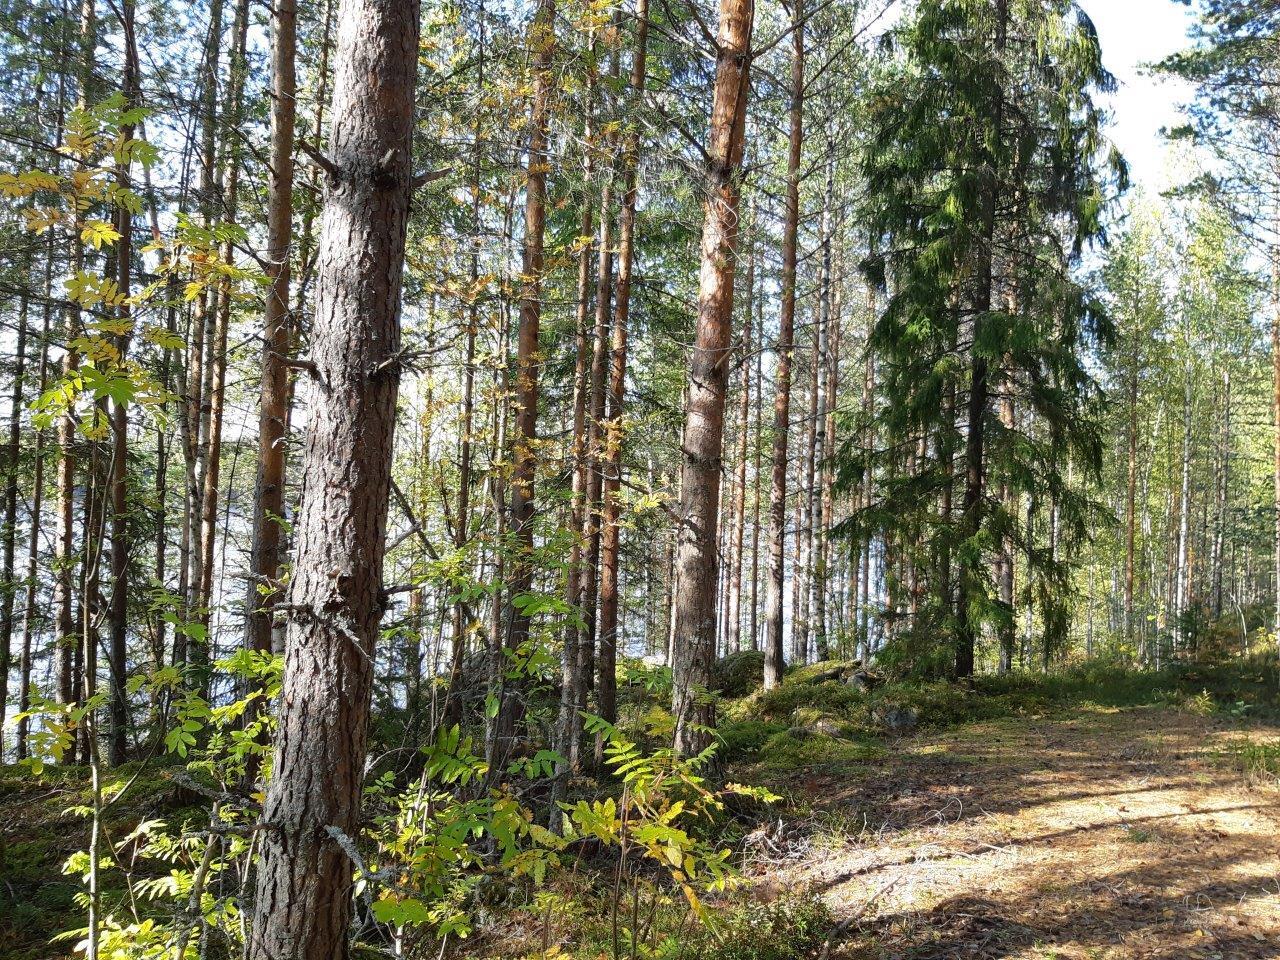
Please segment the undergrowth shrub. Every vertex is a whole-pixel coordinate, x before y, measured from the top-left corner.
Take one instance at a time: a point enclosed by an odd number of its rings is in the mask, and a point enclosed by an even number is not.
[[[766,905],[746,900],[718,909],[713,926],[699,928],[682,954],[686,960],[799,960],[817,955],[835,925],[829,909],[818,896],[799,894]]]
[[[783,724],[753,719],[728,720],[721,725],[717,731],[723,745],[722,751],[725,758],[731,760],[754,754],[760,750],[773,735],[787,728]]]
[[[954,667],[955,654],[952,643],[940,639],[936,630],[908,630],[886,641],[875,656],[875,666],[891,678],[907,681],[924,682],[942,679],[950,675]]]
[[[1280,743],[1265,743],[1244,739],[1229,742],[1223,752],[1225,759],[1249,779],[1258,782],[1280,782]]]

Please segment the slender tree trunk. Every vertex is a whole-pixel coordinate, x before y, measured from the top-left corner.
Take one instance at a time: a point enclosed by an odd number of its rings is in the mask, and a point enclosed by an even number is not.
[[[614,171],[611,167],[603,171],[600,202],[600,220],[598,229],[595,313],[587,421],[588,444],[584,520],[584,539],[586,543],[586,558],[583,568],[581,610],[585,626],[582,642],[585,678],[594,689],[597,674],[596,659],[599,636],[598,604],[599,600],[603,479],[605,464],[605,428],[607,381],[609,370],[609,332],[611,313],[613,259],[612,240],[612,191]],[[615,49],[612,59],[615,77],[617,72],[617,55]],[[613,142],[611,137],[606,141],[606,153],[610,152]]]
[[[617,720],[616,667],[619,630],[620,572],[620,494],[625,433],[623,428],[631,289],[634,264],[639,138],[638,124],[633,120],[624,142],[621,157],[624,183],[619,226],[619,239],[608,393],[608,419],[606,427],[601,547],[600,640],[596,685],[599,716],[612,723]],[[635,18],[637,28],[634,54],[629,85],[633,110],[638,110],[642,102],[646,78],[647,54],[648,0],[638,0]],[[596,763],[602,762],[602,743],[598,741]]]
[[[490,472],[490,499],[494,517],[492,572],[491,577],[494,587],[491,603],[488,644],[490,681],[502,672],[500,661],[503,657],[503,625],[506,567],[507,520],[506,501],[507,479],[502,470],[493,468]],[[507,359],[510,355],[511,313],[509,305],[500,300],[497,337],[497,355],[503,361],[494,365],[493,377],[492,434],[494,439],[490,455],[490,463],[510,462],[511,449],[510,438],[511,404],[502,401],[510,394],[510,383]],[[507,193],[503,229],[502,264],[510,264],[513,258],[515,190],[513,186]],[[486,747],[493,742],[493,717],[486,727]]]
[[[1273,299],[1272,350],[1273,384],[1272,409],[1274,429],[1273,454],[1274,511],[1273,526],[1273,580],[1274,602],[1273,634],[1280,649],[1280,250],[1273,250]]]
[[[582,596],[585,501],[588,486],[587,439],[587,414],[590,343],[588,332],[593,222],[593,200],[589,189],[584,191],[580,213],[575,339],[575,367],[570,455],[572,471],[569,517],[571,541],[565,588],[565,601],[573,608],[580,603]],[[554,800],[563,800],[567,790],[566,773],[579,771],[581,766],[581,712],[585,707],[586,691],[590,685],[584,635],[575,618],[571,618],[566,630],[562,667],[562,688],[557,729],[559,754],[564,758],[554,789]],[[585,95],[583,170],[583,184],[591,184],[594,165],[593,139],[595,75],[593,70],[588,75]],[[593,31],[587,47],[593,57],[595,44]]]
[[[820,265],[818,323],[815,331],[812,386],[813,391],[810,462],[807,466],[809,485],[808,608],[807,627],[815,657],[819,661],[827,659],[828,647],[826,633],[826,582],[823,553],[823,478],[827,453],[828,374],[833,295],[832,208],[834,201],[834,143],[827,137],[827,170],[821,226],[821,244],[822,260]]]
[[[977,351],[972,350],[965,458],[965,487],[962,505],[962,530],[965,541],[972,541],[981,530],[985,461],[985,424],[989,403],[989,372],[987,359]],[[973,342],[980,342],[984,315],[992,308],[995,224],[998,213],[1000,183],[995,156],[987,160],[991,168],[987,176],[984,217],[976,270],[977,287],[972,305],[974,316]],[[962,678],[973,675],[978,626],[971,601],[979,591],[977,563],[967,562],[960,571],[957,603],[959,624],[955,666],[956,675]],[[995,0],[995,50],[998,57],[1005,51],[1009,0]],[[1003,90],[997,92],[993,112],[992,130],[1001,135],[1003,119]]]
[[[294,144],[296,121],[296,0],[274,0],[271,22],[271,112],[270,161],[267,204],[267,247],[264,268],[269,284],[265,304],[262,369],[258,405],[258,457],[255,476],[246,625],[246,648],[268,654],[272,650],[273,614],[280,577],[289,395],[287,359],[290,352],[290,261],[293,233]]]
[[[44,452],[46,436],[44,430],[36,430],[34,440],[31,522],[28,534],[24,612],[21,646],[19,710],[24,713],[30,708],[30,691],[33,670],[32,649],[34,630],[33,618],[37,615],[37,568],[39,553],[39,534],[42,524],[42,516],[44,485]],[[44,274],[44,300],[40,341],[39,366],[39,391],[42,396],[48,385],[49,355],[49,342],[52,317],[52,274],[54,247],[53,233],[49,233]],[[29,719],[25,718],[20,721],[17,731],[17,759],[21,761],[28,756]]]
[[[862,406],[865,423],[862,439],[865,468],[862,489],[863,510],[869,510],[874,500],[874,474],[871,467],[871,457],[875,442],[875,428],[870,416],[874,407],[875,375],[874,353],[866,348],[863,375]],[[863,543],[861,577],[863,596],[860,631],[863,647],[863,659],[868,661],[873,651],[872,634],[873,625],[871,607],[875,595],[872,582],[872,549],[874,542],[873,532],[868,532]],[[869,324],[874,328],[878,310],[877,298],[874,287],[868,287]],[[944,487],[944,499],[949,501],[950,491],[949,486]]]
[[[1210,573],[1212,604],[1211,609],[1214,617],[1220,617],[1224,611],[1224,585],[1225,543],[1230,505],[1229,484],[1232,435],[1231,430],[1231,407],[1232,397],[1230,368],[1224,368],[1222,372],[1222,406],[1219,461],[1216,479],[1217,491]]]
[[[797,596],[797,615],[793,633],[793,642],[797,664],[808,662],[816,635],[813,622],[815,519],[816,466],[819,433],[818,414],[823,382],[819,372],[822,363],[823,309],[820,292],[813,309],[811,339],[806,396],[807,405],[804,416],[805,428],[797,487],[797,534],[799,541],[795,589]],[[819,291],[824,286],[819,266]],[[820,246],[826,241],[820,236]]]
[[[1138,438],[1138,379],[1136,351],[1132,357],[1127,394],[1128,401],[1127,448],[1125,563],[1123,604],[1124,622],[1124,635],[1127,643],[1134,643],[1134,612],[1136,495]]]
[[[85,491],[82,501],[82,560],[80,573],[79,638],[76,700],[82,704],[93,698],[97,691],[97,668],[100,633],[100,582],[102,552],[105,541],[104,517],[106,504],[104,467],[101,443],[90,442]],[[97,729],[96,716],[90,716],[78,727],[80,763],[89,763],[93,758]],[[104,419],[109,416],[103,399],[96,406],[95,415]]]
[[[1176,570],[1173,588],[1174,599],[1172,613],[1175,652],[1185,647],[1186,639],[1184,628],[1186,615],[1189,608],[1188,583],[1190,540],[1190,519],[1192,427],[1192,373],[1189,363],[1184,370],[1183,411],[1183,430],[1181,456],[1180,505],[1176,557]]]
[[[746,301],[743,317],[744,328],[740,368],[740,382],[737,430],[736,475],[733,481],[733,526],[730,545],[730,563],[725,643],[726,653],[741,650],[741,608],[744,552],[749,425],[751,406],[752,333],[755,289],[755,257],[752,249],[747,258]]]
[[[154,485],[154,543],[153,574],[155,583],[167,588],[167,556],[169,543],[168,512],[170,445],[167,424],[157,424],[155,432],[155,449],[156,465]],[[158,605],[152,613],[149,626],[153,671],[159,671],[165,664],[167,641],[167,611]],[[165,331],[172,338],[177,338],[177,306],[178,292],[177,277],[171,274],[167,284],[168,304],[165,309]],[[163,728],[162,713],[167,695],[156,689],[151,696],[152,734],[155,738]],[[167,394],[172,388],[173,349],[166,347],[161,351],[160,370],[160,385]],[[163,242],[159,227],[156,199],[148,171],[145,175],[150,197],[152,240],[157,243]]]
[[[479,324],[480,266],[482,215],[482,125],[478,113],[473,131],[471,183],[471,229],[475,232],[469,264],[470,294],[466,309],[464,352],[462,370],[462,406],[459,427],[459,483],[454,548],[463,555],[470,539],[471,502],[473,479],[473,433],[475,414],[475,369],[477,333]],[[471,619],[466,604],[460,600],[454,604],[449,681],[443,713],[443,724],[451,726],[460,722],[462,709],[459,693]],[[485,33],[483,2],[479,12],[479,44],[478,85],[483,88],[485,75]]]
[[[764,623],[765,638],[764,687],[770,689],[780,684],[784,670],[784,594],[787,480],[796,295],[797,234],[800,208],[800,188],[803,139],[803,109],[805,86],[805,24],[802,0],[794,0],[792,7],[792,52],[786,198],[783,230],[781,295],[776,357],[772,465],[769,505],[769,565],[766,583]]]
[[[999,658],[998,669],[1001,674],[1007,674],[1012,670],[1016,633],[1016,614],[1014,603],[1015,569],[1013,538],[1007,535],[1001,540],[996,566],[997,584],[1001,604],[1004,608],[999,626]],[[1005,430],[1011,432],[1014,428],[1014,406],[1012,394],[1012,385],[1006,378],[999,401],[1000,420]],[[1000,500],[1012,518],[1014,508],[1013,496],[1007,478],[1000,485]]]
[[[805,529],[804,512],[807,499],[802,488],[807,446],[807,418],[802,418],[799,425],[799,448],[801,452],[794,465],[794,474],[788,479],[794,492],[791,507],[793,512],[792,521],[794,551],[791,561],[791,633],[790,656],[794,665],[801,665],[804,661],[802,596],[805,574]],[[803,388],[807,388],[807,376],[800,394],[794,398],[796,407],[803,411],[807,408],[806,395]]]
[[[310,405],[295,566],[290,584],[288,639],[273,774],[264,804],[262,846],[248,956],[253,960],[330,960],[347,957],[353,864],[338,837],[353,841],[360,827],[360,796],[373,675],[374,646],[384,605],[382,576],[399,371],[401,283],[412,178],[410,169],[419,18],[416,0],[343,0],[329,150],[338,175],[329,185],[322,228],[311,357],[318,374]]]
[[[186,491],[180,552],[183,565],[181,583],[186,619],[203,619],[201,596],[204,578],[200,530],[203,502],[203,467],[207,463],[206,450],[205,412],[208,408],[206,381],[209,376],[206,359],[216,315],[216,297],[207,287],[197,298],[189,322],[186,368],[183,373],[186,390],[186,409],[182,424]],[[210,0],[209,22],[201,68],[199,105],[200,113],[200,173],[197,197],[201,222],[207,228],[214,222],[217,184],[217,126],[218,80],[222,41],[223,0]],[[185,633],[179,632],[182,658],[188,661],[199,673],[193,680],[198,690],[204,688],[209,660],[207,640],[190,645]]]
[[[532,589],[534,494],[537,460],[537,408],[539,396],[539,346],[546,209],[547,138],[553,78],[551,71],[555,40],[555,0],[539,0],[538,14],[531,29],[530,46],[536,53],[526,181],[525,229],[519,326],[517,335],[516,434],[510,491],[510,516],[515,555],[507,610],[505,649],[516,650],[528,639],[530,619],[519,600]],[[491,678],[499,692],[499,705],[489,745],[490,766],[494,771],[504,767],[514,731],[517,708],[514,690],[504,680],[506,657],[498,650],[498,675]]]
[[[752,474],[753,496],[752,500],[751,565],[749,614],[750,650],[759,650],[759,583],[761,512],[763,496],[762,486],[763,384],[764,324],[763,297],[752,297],[756,304],[754,364],[754,380],[756,387],[754,395],[753,459]]]
[[[842,246],[838,269],[833,265],[830,280],[828,318],[823,429],[824,453],[819,463],[819,501],[820,507],[818,531],[817,580],[818,586],[816,619],[819,626],[817,657],[821,661],[831,657],[832,622],[829,616],[827,599],[831,580],[829,531],[834,524],[834,472],[828,454],[834,454],[836,438],[836,420],[842,328],[841,315],[841,298],[844,251]],[[837,609],[834,624],[843,623],[842,610]],[[834,145],[828,140],[828,149],[833,158],[830,162],[834,166]],[[844,591],[838,591],[837,597],[842,596]],[[834,171],[829,174],[830,183]]]
[[[708,743],[716,712],[703,693],[710,683],[715,649],[718,518],[725,402],[730,347],[739,218],[739,181],[749,85],[750,48],[754,7],[748,0],[721,0],[716,54],[717,66],[710,125],[707,195],[704,206],[697,326],[690,366],[688,402],[682,448],[680,517],[676,564],[678,573],[673,632],[673,713],[676,719],[674,748],[681,755],[698,754]]]
[[[228,336],[231,318],[231,288],[225,284],[218,290],[209,292],[214,299],[212,335],[208,344],[207,375],[203,416],[205,426],[206,446],[202,478],[199,545],[201,578],[199,585],[197,608],[211,646],[215,635],[209,629],[212,614],[214,562],[221,461],[221,443],[225,404]],[[239,129],[246,69],[245,56],[248,20],[248,0],[239,0],[234,17],[227,118],[229,128]],[[233,145],[226,153],[223,192],[226,220],[233,223],[237,214],[239,174],[239,149]],[[228,241],[221,252],[224,262],[231,262],[235,251]]]
[[[57,610],[58,676],[58,701],[68,705],[76,700],[77,683],[75,662],[82,650],[74,612],[73,591],[75,556],[74,536],[76,459],[74,448],[76,422],[69,411],[58,423],[59,460],[57,480],[58,526],[55,566],[57,573],[54,604]],[[83,59],[79,101],[83,107],[88,101],[96,43],[96,9],[93,0],[81,0],[80,41]],[[73,344],[80,333],[81,319],[79,307],[73,304],[65,308],[65,345],[62,367],[64,380],[74,377],[79,366],[79,355]],[[84,250],[79,236],[82,217],[77,206],[73,227],[71,265],[73,275],[84,269]]]
[[[11,661],[15,598],[18,586],[14,579],[21,438],[21,414],[24,396],[29,314],[29,299],[25,286],[19,302],[15,354],[15,369],[10,400],[10,420],[5,455],[4,525],[0,537],[3,541],[0,575],[0,718],[5,718]],[[3,757],[3,733],[0,731],[0,757]],[[31,536],[35,539],[36,531],[33,527]]]
[[[115,767],[126,760],[128,719],[127,656],[129,579],[128,446],[128,404],[116,399],[112,407],[112,453],[110,465],[111,529],[111,566],[112,588],[109,607],[111,701],[109,762]],[[133,0],[123,0],[120,8],[125,38],[125,70],[122,84],[126,101],[135,106],[139,98],[139,81]],[[117,217],[117,231],[120,235],[116,245],[119,293],[126,298],[131,295],[133,214],[120,206]],[[128,188],[131,177],[130,164],[126,161],[117,171],[119,186]],[[129,349],[130,333],[117,337],[117,346],[122,363]],[[127,328],[132,322],[131,308],[126,304],[120,307],[120,319]],[[127,141],[134,137],[133,125],[125,125],[120,134]]]

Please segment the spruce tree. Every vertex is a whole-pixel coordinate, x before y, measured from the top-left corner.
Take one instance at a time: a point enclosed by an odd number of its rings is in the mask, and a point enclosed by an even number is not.
[[[1067,483],[1067,463],[1077,462],[1082,480],[1097,470],[1101,452],[1090,406],[1096,387],[1081,359],[1084,345],[1108,332],[1105,317],[1076,277],[1081,253],[1099,235],[1107,185],[1124,185],[1124,163],[1106,150],[1095,95],[1112,87],[1092,25],[1074,3],[1061,0],[921,0],[891,37],[895,55],[875,86],[864,167],[873,241],[882,253],[867,260],[868,274],[889,293],[887,306],[871,332],[871,348],[881,355],[880,403],[874,413],[882,440],[875,453],[844,454],[845,482],[874,471],[881,480],[881,497],[858,513],[849,530],[889,532],[905,552],[922,543],[945,542],[956,571],[933,555],[905,558],[902,564],[933,566],[929,602],[910,604],[915,613],[906,636],[950,636],[951,650],[928,650],[934,669],[972,674],[977,638],[986,625],[1009,624],[1014,612],[994,591],[991,561],[1003,542],[1012,542],[1057,593],[1067,589],[1061,556],[1032,544],[1014,506],[1034,491],[1074,533],[1081,533],[1089,501]],[[956,513],[939,509],[948,492],[960,506]],[[888,578],[891,591],[902,592],[901,576]]]

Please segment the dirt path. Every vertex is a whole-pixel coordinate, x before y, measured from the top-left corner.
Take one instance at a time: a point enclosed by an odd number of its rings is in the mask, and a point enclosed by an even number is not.
[[[1276,730],[1251,731],[1170,709],[1083,714],[1067,720],[1016,720],[978,725],[902,742],[891,762],[852,786],[815,773],[803,787],[825,807],[864,827],[856,840],[815,843],[800,862],[772,873],[782,885],[813,884],[847,924],[832,957],[916,960],[958,958],[1061,959],[1280,958],[1280,789],[1247,781],[1221,758],[1224,743],[1245,736],[1274,738]]]

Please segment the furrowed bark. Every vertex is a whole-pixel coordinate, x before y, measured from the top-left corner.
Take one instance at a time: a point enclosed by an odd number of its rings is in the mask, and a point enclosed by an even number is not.
[[[707,696],[716,644],[716,586],[718,571],[717,545],[723,433],[739,222],[739,174],[742,160],[754,5],[748,0],[721,0],[716,54],[717,62],[708,151],[708,178],[701,249],[697,327],[690,365],[689,392],[682,446],[680,514],[676,561],[677,579],[673,628],[673,713],[676,719],[673,748],[681,755],[698,754],[708,745],[716,711]]]
[[[347,26],[339,37],[329,152],[340,174],[326,194],[316,275],[316,308],[310,355],[318,373],[310,401],[295,563],[289,589],[286,658],[273,772],[264,804],[262,846],[248,956],[253,960],[329,960],[347,957],[353,865],[332,831],[354,838],[360,830],[360,797],[373,673],[374,646],[385,603],[382,581],[399,367],[401,288],[412,175],[410,164],[419,21],[417,0],[343,0],[339,20]]]

